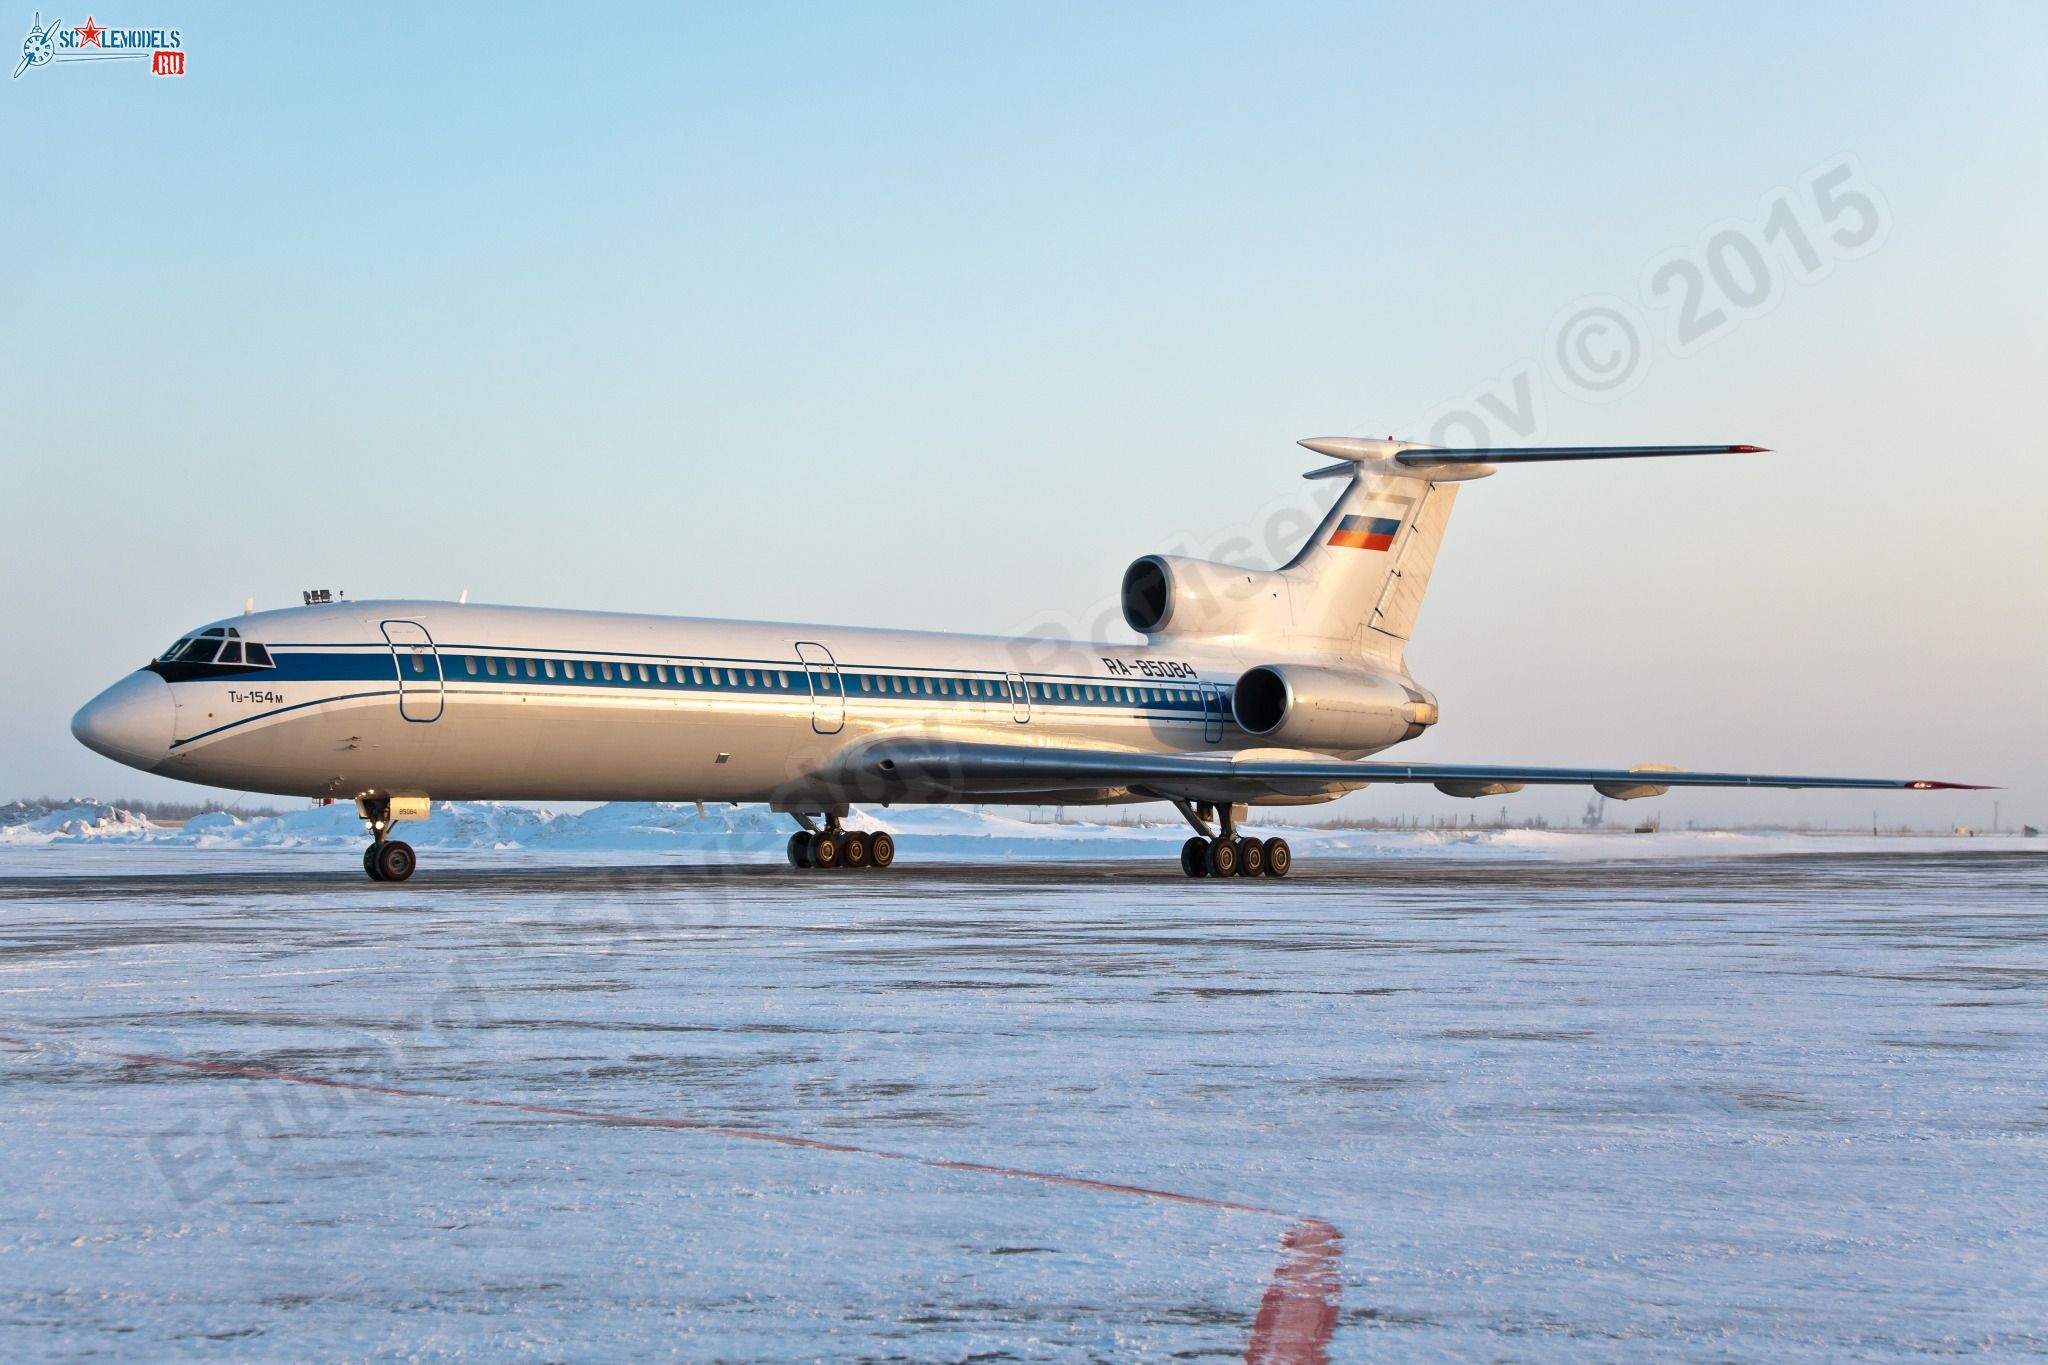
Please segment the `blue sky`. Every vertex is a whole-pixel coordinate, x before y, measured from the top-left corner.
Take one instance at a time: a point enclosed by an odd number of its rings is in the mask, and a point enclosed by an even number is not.
[[[64,728],[75,705],[194,622],[322,584],[380,594],[1006,632],[1095,621],[1136,554],[1258,541],[1272,508],[1311,500],[1297,436],[1427,433],[1431,418],[1534,374],[1526,410],[1541,440],[1755,441],[1778,452],[1752,461],[1514,471],[1466,490],[1410,658],[1446,716],[1417,755],[1448,759],[1681,764],[1962,777],[2008,785],[2006,816],[2048,817],[2048,577],[2038,403],[2044,344],[2048,17],[2036,6],[1774,8],[1023,6],[439,9],[225,8],[168,2],[96,20],[182,30],[189,74],[156,79],[128,63],[34,68],[0,89],[0,235],[10,286],[0,298],[0,521],[8,546],[0,792],[174,793],[79,749]],[[1727,229],[1763,246],[1772,281],[1703,344],[1676,352],[1649,274]],[[1802,273],[1788,242],[1761,238],[1769,205],[1841,163],[1881,209],[1875,245]],[[1594,402],[1544,365],[1559,319],[1594,299],[1619,300],[1650,338],[1633,384]],[[1869,817],[1865,798],[1674,798],[1666,818]],[[1882,801],[1883,819],[1987,821],[1987,802]],[[1428,808],[1409,794],[1366,793],[1365,809]],[[1576,812],[1579,798],[1525,796],[1518,808]]]

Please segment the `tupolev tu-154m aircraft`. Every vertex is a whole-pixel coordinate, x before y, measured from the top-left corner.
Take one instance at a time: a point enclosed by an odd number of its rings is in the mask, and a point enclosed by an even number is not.
[[[1448,449],[1387,440],[1326,437],[1299,443],[1336,462],[1305,476],[1348,481],[1312,535],[1287,565],[1268,572],[1161,554],[1136,559],[1122,578],[1122,614],[1144,645],[1091,645],[847,627],[807,626],[413,601],[351,601],[311,592],[304,607],[248,614],[195,629],[80,709],[71,728],[85,746],[134,768],[203,784],[354,802],[372,840],[362,864],[374,880],[404,882],[417,865],[412,847],[391,836],[395,823],[427,818],[431,798],[764,802],[798,822],[787,855],[798,868],[889,868],[896,854],[890,835],[843,828],[852,803],[1173,803],[1196,831],[1180,854],[1188,877],[1286,876],[1292,861],[1286,841],[1238,835],[1248,807],[1317,804],[1373,783],[1428,783],[1453,796],[1483,798],[1538,784],[1585,784],[1617,800],[1659,795],[1674,787],[1934,789],[1966,783],[1684,771],[1657,766],[1610,769],[1362,761],[1434,726],[1438,701],[1411,677],[1403,657],[1460,484],[1512,466],[1570,460],[1762,452],[1743,445]]]

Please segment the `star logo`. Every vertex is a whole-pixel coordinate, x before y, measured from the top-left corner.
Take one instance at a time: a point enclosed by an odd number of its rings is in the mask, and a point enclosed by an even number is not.
[[[75,26],[73,31],[79,35],[79,46],[104,46],[101,42],[101,36],[104,30],[97,26],[92,16],[89,15],[86,26]]]

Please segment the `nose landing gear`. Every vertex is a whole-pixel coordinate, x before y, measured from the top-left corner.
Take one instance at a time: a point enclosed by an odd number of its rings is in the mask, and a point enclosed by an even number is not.
[[[373,841],[363,856],[364,871],[372,880],[397,883],[408,880],[417,867],[417,856],[409,843],[387,837],[394,822],[393,798],[358,798],[356,803],[359,815],[365,822]],[[408,818],[425,818],[426,802],[424,798],[399,798],[409,803],[416,802],[421,813],[415,816],[408,814]]]

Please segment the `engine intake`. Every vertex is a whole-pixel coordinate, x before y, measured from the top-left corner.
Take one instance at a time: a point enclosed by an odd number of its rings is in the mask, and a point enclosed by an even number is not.
[[[1380,749],[1420,734],[1437,719],[1436,703],[1425,694],[1384,677],[1310,666],[1258,665],[1240,676],[1231,701],[1237,724],[1250,735],[1292,747],[1360,752]]]

